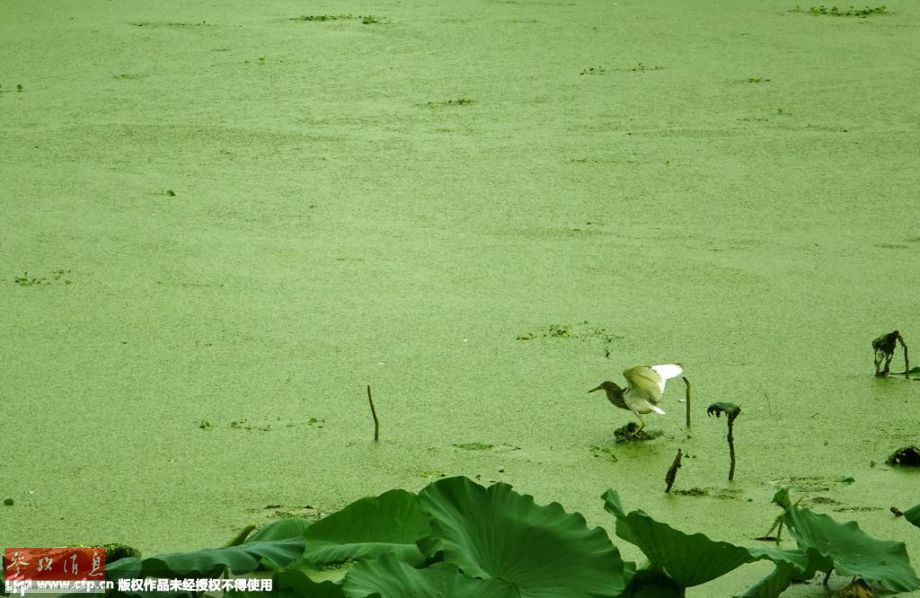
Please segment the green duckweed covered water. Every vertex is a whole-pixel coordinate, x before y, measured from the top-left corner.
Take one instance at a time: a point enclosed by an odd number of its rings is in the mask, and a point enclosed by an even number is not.
[[[0,2],[0,335],[1,496],[16,503],[0,509],[0,547],[123,542],[150,554],[220,545],[248,523],[264,523],[279,512],[319,514],[393,487],[417,490],[443,474],[509,482],[541,503],[556,501],[613,531],[599,495],[613,486],[625,504],[685,530],[751,546],[778,513],[768,500],[783,485],[817,511],[856,521],[872,536],[905,541],[915,566],[920,562],[919,531],[888,511],[920,503],[920,477],[883,465],[894,449],[917,442],[920,383],[872,378],[871,338],[897,327],[910,345],[920,338],[917,189],[920,105],[915,101],[920,9],[906,1],[867,18],[812,15],[784,2],[494,2],[266,3]],[[681,361],[693,383],[693,437],[683,431],[682,385],[671,383],[662,404],[669,415],[645,419],[663,435],[645,444],[611,445],[612,432],[632,417],[586,391],[634,364]],[[736,480],[729,485],[724,419],[706,418],[705,406],[718,400],[738,403]],[[771,568],[761,562],[690,592],[694,597],[738,594]],[[664,494],[664,475],[678,447],[687,454],[671,495]],[[364,390],[370,383],[381,420],[381,442],[376,445]],[[817,581],[788,595],[823,596]],[[620,540],[626,558],[640,556]]]

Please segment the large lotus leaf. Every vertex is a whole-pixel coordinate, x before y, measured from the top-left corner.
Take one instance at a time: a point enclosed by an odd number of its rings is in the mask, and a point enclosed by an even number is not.
[[[142,562],[142,558],[134,557],[127,557],[118,560],[112,563],[107,563],[105,569],[106,580],[113,582],[117,585],[119,579],[137,579],[141,578]],[[127,594],[136,596],[139,594]]]
[[[796,573],[796,579],[802,571],[807,571],[812,561],[806,553],[799,549],[782,549],[766,547],[753,547],[745,549],[751,554],[752,560],[761,560],[766,559],[771,561],[778,565],[790,565]],[[806,579],[809,579],[815,574],[813,569]]]
[[[920,527],[920,504],[919,504],[904,512],[904,518],[914,525]]]
[[[345,598],[345,594],[341,586],[332,582],[316,582],[309,578],[303,571],[296,569],[276,572],[272,579],[272,589],[269,594],[264,591],[256,592],[245,591],[241,592],[229,592],[228,595],[240,598],[265,598],[269,595],[274,598],[300,598],[304,597],[317,598]]]
[[[813,551],[824,561],[817,570],[830,571],[830,561],[838,574],[845,576],[859,576],[871,583],[875,582],[890,591],[910,591],[920,587],[920,582],[911,566],[905,545],[900,542],[875,539],[863,532],[855,522],[839,523],[828,516],[792,506],[784,513],[784,520],[801,548],[807,552]]]
[[[246,540],[246,542],[267,541],[284,539],[289,538],[303,538],[306,530],[312,523],[304,518],[284,518],[272,522],[266,526],[253,532]]]
[[[202,550],[185,553],[174,553],[145,558],[124,558],[106,566],[106,579],[113,582],[119,579],[152,577],[159,578],[217,577],[227,568],[235,574],[249,573],[261,569],[264,562],[289,564],[299,558],[303,551],[304,542],[302,536],[267,542],[251,542],[230,547]],[[194,592],[119,592],[114,595],[131,596],[137,598],[169,598],[194,596]]]
[[[304,548],[303,527],[284,522],[298,520],[279,520],[250,535],[247,542],[234,546],[183,553],[172,553],[146,558],[123,558],[106,565],[106,578],[110,581],[126,578],[142,578],[146,576],[165,578],[174,578],[216,575],[228,567],[233,573],[241,574],[267,568],[276,569],[287,566],[301,557]],[[152,593],[137,592],[129,595],[145,596]],[[171,593],[177,596],[184,593]]]
[[[304,559],[315,564],[336,563],[345,561],[372,558],[391,552],[411,564],[419,564],[424,560],[415,542],[429,532],[428,518],[420,509],[418,497],[404,490],[391,490],[379,496],[361,499],[309,526],[304,533],[306,544]]]
[[[788,588],[797,572],[795,567],[787,563],[778,563],[773,571],[759,581],[742,595],[742,598],[775,598]]]
[[[518,494],[508,484],[494,484],[487,489],[462,476],[435,481],[419,493],[423,508],[432,518],[432,533],[418,543],[427,556],[443,553],[443,559],[458,566],[467,575],[504,581],[512,586],[523,597],[589,597],[616,596],[625,589],[624,565],[619,553],[601,528],[589,529],[579,513],[568,514],[557,502],[538,507],[531,496]]]
[[[261,591],[229,591],[225,594],[237,598],[266,598],[270,596],[274,598],[300,598],[304,597],[317,598],[346,598],[341,585],[331,582],[317,582],[308,577],[304,572],[298,569],[290,569],[276,572],[272,579],[272,587],[271,592]]]
[[[250,543],[291,539],[298,539],[302,547],[305,543],[303,536],[306,529],[312,523],[302,518],[287,518],[275,521],[249,535],[245,543]],[[276,562],[267,556],[262,559],[263,569],[278,570],[290,566],[290,561]]]
[[[482,579],[470,577],[461,572],[456,565],[448,563],[440,563],[418,570],[389,553],[378,559],[360,562],[351,569],[346,577],[343,586],[347,598],[363,598],[376,594],[386,597],[415,598],[516,598],[520,595],[509,585],[494,579]]]
[[[629,585],[620,598],[683,598],[685,594],[685,589],[681,587],[673,580],[663,573],[649,570],[639,570],[631,579]]]
[[[112,563],[106,563],[106,578],[109,580],[114,580],[122,578],[139,578],[142,567],[142,559],[137,557],[126,557]]]
[[[227,568],[234,574],[242,574],[259,570],[262,558],[276,566],[284,566],[301,557],[304,549],[304,539],[296,537],[278,540],[261,542],[249,542],[235,546],[181,553],[172,553],[141,559],[141,570],[138,577],[215,577]]]
[[[615,491],[609,490],[604,494],[605,508],[617,518],[616,531],[618,536],[638,546],[649,559],[654,566],[659,566],[675,581],[683,587],[695,586],[719,577],[756,558],[746,549],[726,542],[714,541],[700,533],[689,535],[656,521],[641,511],[632,511],[627,515],[623,510],[618,496]]]
[[[105,573],[107,581],[115,582],[116,586],[119,579],[140,579],[143,559],[135,557],[126,557],[114,562],[110,564],[107,563]],[[116,597],[127,596],[134,598],[175,598],[180,597],[187,598],[191,598],[191,593],[173,593],[137,592],[124,592],[110,591],[105,595],[118,596]]]
[[[781,568],[783,576],[788,571],[796,575],[809,567],[809,558],[800,550],[784,550],[773,548],[746,548],[712,540],[701,534],[689,535],[656,521],[641,511],[625,512],[616,491],[609,490],[603,495],[606,509],[617,518],[617,535],[641,548],[652,563],[652,568],[661,568],[676,582],[684,587],[700,584],[720,576],[746,563],[764,559],[771,560]],[[780,583],[770,585],[765,581],[761,581],[762,589],[751,596],[778,596],[782,589],[777,589]],[[813,568],[808,578],[814,574]]]
[[[303,571],[296,569],[277,572],[273,578],[273,588],[270,596],[297,598],[305,596],[312,598],[345,598],[345,594],[341,585],[329,581],[317,582],[309,578]],[[252,598],[264,598],[266,593],[262,592],[262,596],[255,596]]]

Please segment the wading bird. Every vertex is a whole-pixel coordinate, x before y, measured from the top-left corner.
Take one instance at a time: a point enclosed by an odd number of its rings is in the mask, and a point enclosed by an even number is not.
[[[638,418],[640,423],[639,428],[633,431],[631,435],[635,436],[645,425],[641,415],[653,412],[664,415],[665,411],[657,406],[665,389],[666,380],[682,375],[683,369],[679,364],[664,364],[649,366],[638,366],[626,370],[622,373],[627,382],[627,388],[623,389],[614,382],[605,381],[588,393],[603,389],[606,393],[607,399],[616,407],[632,411]]]

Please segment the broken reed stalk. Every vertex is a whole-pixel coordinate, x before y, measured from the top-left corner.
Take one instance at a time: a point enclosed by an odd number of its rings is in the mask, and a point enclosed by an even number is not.
[[[687,377],[681,377],[685,383],[686,414],[686,429],[689,436],[691,425],[691,386],[690,382]]]
[[[740,411],[741,410],[728,414],[728,431],[727,440],[729,445],[730,457],[730,468],[728,476],[728,481],[733,481],[736,463],[736,458],[733,440],[733,421]]]
[[[906,344],[904,341],[902,336],[899,333],[897,338],[902,348],[904,356],[905,367],[904,368],[904,374],[907,379],[910,374],[910,369],[908,355],[908,349]]]
[[[367,393],[368,399],[374,422],[374,440],[376,443],[379,439],[379,421],[376,412],[372,397],[370,385],[367,385]]]
[[[676,478],[677,471],[681,466],[682,450],[678,449],[676,457],[667,471],[665,480],[666,482],[666,493],[669,493],[672,486]]]

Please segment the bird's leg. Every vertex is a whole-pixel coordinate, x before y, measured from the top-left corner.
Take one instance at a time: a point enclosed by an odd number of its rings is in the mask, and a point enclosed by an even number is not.
[[[639,437],[640,432],[641,432],[645,425],[645,423],[640,414],[634,412],[637,417],[639,421],[639,426],[635,429],[628,433],[628,436],[634,439]]]

